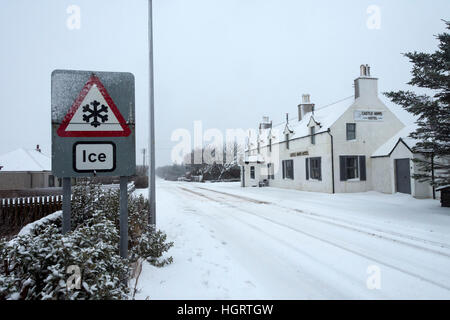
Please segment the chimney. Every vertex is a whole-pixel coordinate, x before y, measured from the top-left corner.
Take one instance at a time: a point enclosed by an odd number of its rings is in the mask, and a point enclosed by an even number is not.
[[[267,116],[263,116],[262,121],[259,126],[259,128],[260,130],[265,129],[272,128],[272,121],[269,121],[269,117]]]
[[[302,103],[298,105],[298,121],[301,121],[304,115],[310,112],[314,112],[314,104],[310,102],[310,95],[308,94],[303,94],[302,97]]]
[[[36,145],[36,151],[41,152],[41,150],[39,146],[40,145]]]
[[[360,97],[365,99],[369,98],[376,98],[378,95],[378,79],[371,76],[370,71],[370,67],[367,63],[366,65],[360,65],[360,76],[356,79],[354,81],[355,95],[355,99],[360,98]]]

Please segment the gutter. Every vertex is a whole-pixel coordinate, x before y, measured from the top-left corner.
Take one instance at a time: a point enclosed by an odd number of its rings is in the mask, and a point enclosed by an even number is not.
[[[331,160],[332,178],[332,192],[334,195],[335,191],[335,182],[334,165],[334,149],[333,140],[333,136],[331,133],[331,131],[329,127],[327,131],[331,139]]]
[[[311,137],[313,135],[307,135],[299,137],[298,137],[291,139],[289,139],[290,142],[305,138]],[[321,134],[328,133],[328,131],[322,131],[315,133],[314,136]],[[281,142],[272,143],[272,145],[276,145],[281,144],[286,142],[286,140],[285,140]],[[257,148],[252,148],[254,149],[250,149],[243,151],[246,152],[257,150]],[[270,145],[268,144],[264,145],[259,146],[262,148],[267,147]]]

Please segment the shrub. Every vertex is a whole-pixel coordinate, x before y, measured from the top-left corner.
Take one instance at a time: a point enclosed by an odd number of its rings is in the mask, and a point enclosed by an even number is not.
[[[124,281],[129,273],[129,264],[142,258],[157,266],[162,266],[172,262],[172,258],[162,258],[163,254],[174,244],[166,242],[166,234],[147,225],[148,201],[141,196],[139,198],[129,193],[129,259],[125,260],[118,255],[119,245],[119,190],[103,191],[100,185],[92,183],[87,179],[83,179],[73,188],[72,211],[72,231],[63,236],[60,231],[61,223],[60,217],[54,221],[49,220],[32,226],[28,233],[22,234],[8,242],[0,240],[0,299],[128,299],[128,288]],[[66,281],[70,275],[66,269],[72,265],[79,266],[81,273],[81,290],[67,289]]]
[[[141,189],[148,188],[148,177],[146,176],[137,176],[134,181],[135,185],[135,186],[137,189]]]

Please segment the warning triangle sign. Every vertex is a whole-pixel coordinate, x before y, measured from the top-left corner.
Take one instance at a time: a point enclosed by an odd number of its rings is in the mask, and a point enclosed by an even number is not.
[[[112,99],[101,82],[98,77],[93,74],[84,86],[57,130],[57,134],[61,137],[125,137],[131,135],[131,130]]]

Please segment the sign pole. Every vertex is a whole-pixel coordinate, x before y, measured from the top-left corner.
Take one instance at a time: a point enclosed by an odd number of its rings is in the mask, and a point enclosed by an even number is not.
[[[120,256],[125,259],[129,258],[128,257],[128,201],[127,186],[128,178],[125,176],[120,176],[120,247],[119,245]]]
[[[152,16],[152,0],[148,0],[148,31],[149,53],[149,98],[150,102],[149,119],[150,134],[149,141],[149,151],[150,155],[149,168],[149,212],[148,223],[152,225],[156,225],[156,206],[155,202],[156,198],[155,181],[155,136],[154,123],[155,125],[154,116],[154,85],[153,62],[153,39]]]
[[[62,207],[63,211],[62,228],[62,234],[65,234],[71,230],[71,178],[69,177],[63,177],[63,202]]]

